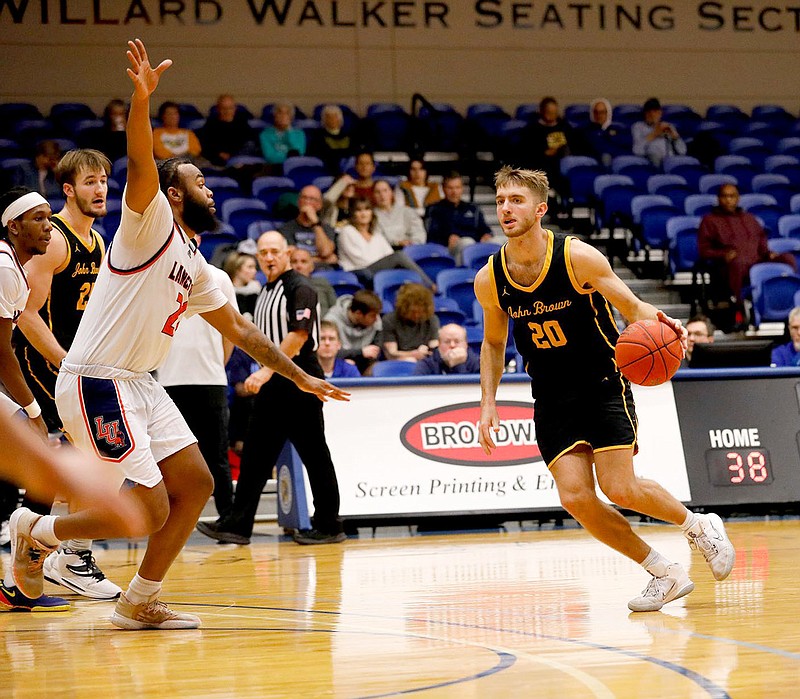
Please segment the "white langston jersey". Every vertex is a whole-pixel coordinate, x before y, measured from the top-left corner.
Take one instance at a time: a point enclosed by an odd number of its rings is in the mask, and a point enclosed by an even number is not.
[[[101,366],[136,372],[148,372],[157,369],[167,356],[174,333],[183,317],[217,309],[228,303],[225,295],[220,291],[195,243],[174,222],[170,206],[164,194],[159,191],[142,215],[129,209],[123,196],[123,209],[120,227],[103,262],[94,288],[72,345],[65,360],[67,364],[86,367]]]
[[[15,326],[19,316],[25,308],[30,291],[25,272],[12,245],[6,240],[0,239],[0,318],[10,319]]]

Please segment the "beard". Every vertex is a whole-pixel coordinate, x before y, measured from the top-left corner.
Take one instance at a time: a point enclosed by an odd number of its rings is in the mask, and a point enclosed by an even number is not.
[[[184,223],[188,228],[196,233],[215,232],[219,227],[219,221],[210,211],[207,203],[198,201],[187,194],[184,199],[184,206],[182,218]]]
[[[104,203],[102,210],[96,211],[92,209],[93,203],[92,205],[93,199],[89,198],[84,198],[76,196],[76,204],[82,215],[93,218],[101,218],[107,216],[107,207]]]

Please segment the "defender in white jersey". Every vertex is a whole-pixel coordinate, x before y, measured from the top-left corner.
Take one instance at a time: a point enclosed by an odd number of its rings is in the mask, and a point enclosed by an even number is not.
[[[128,178],[120,227],[110,247],[74,341],[60,370],[55,399],[66,429],[75,443],[120,468],[129,487],[126,494],[141,504],[146,514],[142,534],[150,534],[149,544],[137,574],[117,603],[111,622],[125,630],[199,628],[201,619],[191,614],[174,612],[159,600],[163,578],[187,540],[212,490],[212,479],[191,432],[170,398],[149,373],[165,359],[174,331],[184,316],[199,313],[224,336],[262,363],[295,382],[303,390],[325,399],[347,400],[347,393],[302,371],[250,322],[245,320],[216,287],[194,240],[196,234],[216,226],[213,197],[200,170],[187,160],[173,159],[156,168],[149,115],[150,97],[171,60],[151,67],[142,41],[128,42],[129,75],[134,87],[127,127],[128,151]],[[13,567],[18,586],[37,585],[36,571],[26,553],[34,546],[50,547],[67,538],[110,538],[125,534],[93,509],[72,514],[40,517],[28,511],[12,523],[12,537],[31,542],[27,548],[12,550]]]

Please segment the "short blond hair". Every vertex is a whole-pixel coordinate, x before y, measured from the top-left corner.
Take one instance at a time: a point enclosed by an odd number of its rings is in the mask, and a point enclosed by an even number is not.
[[[549,182],[545,171],[516,168],[506,165],[496,172],[494,182],[496,189],[509,186],[521,186],[529,189],[539,201],[546,202],[549,190]]]

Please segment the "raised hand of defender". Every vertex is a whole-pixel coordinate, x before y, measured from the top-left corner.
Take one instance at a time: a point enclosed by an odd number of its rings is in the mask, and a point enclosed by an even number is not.
[[[172,64],[172,60],[168,59],[164,60],[155,69],[151,65],[144,44],[139,38],[128,42],[129,49],[126,54],[132,67],[127,69],[127,74],[133,83],[135,96],[141,98],[147,98],[155,91],[161,76]]]

